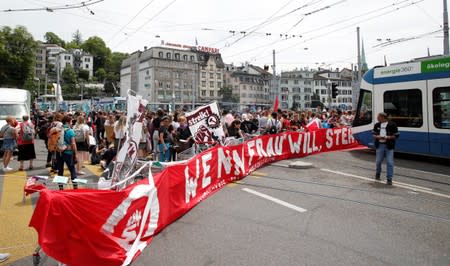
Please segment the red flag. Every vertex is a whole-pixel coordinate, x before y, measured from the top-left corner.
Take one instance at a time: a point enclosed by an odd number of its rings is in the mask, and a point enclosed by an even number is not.
[[[276,112],[277,112],[277,111],[279,107],[279,99],[277,95],[274,103],[273,111]]]
[[[313,119],[311,122],[306,125],[307,132],[308,131],[314,131],[320,129],[320,127],[318,123],[317,119]]]

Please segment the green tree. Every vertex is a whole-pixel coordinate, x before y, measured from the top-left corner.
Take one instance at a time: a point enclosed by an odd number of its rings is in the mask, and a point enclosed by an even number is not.
[[[72,38],[72,43],[78,46],[79,47],[81,46],[83,42],[82,37],[82,36],[81,32],[77,29],[75,33],[73,33]]]
[[[58,45],[62,47],[65,47],[65,41],[60,38],[59,36],[52,32],[46,32],[44,36],[45,42],[45,43],[50,44],[54,44]]]
[[[63,94],[70,93],[74,93],[75,91],[76,86],[77,82],[77,75],[74,69],[71,65],[67,65],[61,73],[62,85]]]
[[[222,101],[225,102],[231,102],[238,103],[239,101],[240,100],[238,95],[233,94],[233,91],[231,86],[225,86],[221,88],[220,87],[219,94],[222,98]]]
[[[121,67],[122,61],[128,57],[128,54],[126,53],[117,52],[113,52],[107,62],[106,69],[109,72],[118,73],[120,74]]]
[[[105,42],[101,38],[97,36],[95,36],[88,38],[81,46],[81,48],[85,51],[90,53],[94,58],[94,73],[100,68],[105,68],[107,62],[111,54],[111,53],[110,49],[106,46]]]
[[[107,73],[104,68],[99,68],[95,73],[95,75],[97,78],[99,82],[104,82],[105,78],[106,80]]]
[[[86,70],[83,69],[79,70],[78,74],[78,78],[84,80],[84,81],[88,81],[89,79],[89,71],[87,70]]]
[[[7,85],[19,87],[23,87],[25,83],[28,79],[32,79],[35,60],[35,51],[37,47],[37,44],[30,33],[29,33],[25,27],[19,26],[13,29],[6,26],[0,29],[0,85]]]

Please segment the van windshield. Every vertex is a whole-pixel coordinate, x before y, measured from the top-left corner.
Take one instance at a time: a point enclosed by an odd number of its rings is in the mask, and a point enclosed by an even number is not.
[[[16,119],[21,120],[22,120],[22,116],[26,115],[30,115],[27,113],[26,106],[22,104],[0,104],[0,120],[4,120],[9,116],[15,117]]]

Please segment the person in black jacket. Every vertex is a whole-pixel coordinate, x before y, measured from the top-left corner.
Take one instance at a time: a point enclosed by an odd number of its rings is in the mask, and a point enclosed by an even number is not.
[[[395,123],[388,120],[388,115],[383,112],[379,113],[377,118],[378,122],[374,126],[373,132],[373,136],[375,140],[376,156],[376,174],[375,179],[380,181],[381,169],[381,165],[386,157],[387,169],[387,184],[392,186],[392,180],[394,172],[394,156],[395,142],[399,135],[398,129]]]

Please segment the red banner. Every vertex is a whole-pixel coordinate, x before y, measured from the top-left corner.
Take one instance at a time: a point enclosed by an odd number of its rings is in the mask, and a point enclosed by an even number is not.
[[[337,129],[322,129],[317,131],[301,133],[291,132],[274,135],[267,135],[254,138],[239,145],[228,147],[218,146],[197,155],[185,163],[167,167],[164,171],[152,177],[150,173],[148,178],[121,191],[77,190],[57,191],[43,190],[30,223],[38,232],[40,245],[47,254],[59,261],[71,265],[127,265],[139,255],[155,234],[183,215],[200,202],[230,182],[243,178],[256,169],[268,163],[285,159],[302,157],[317,153],[354,148],[358,146],[349,128],[339,128]]]

